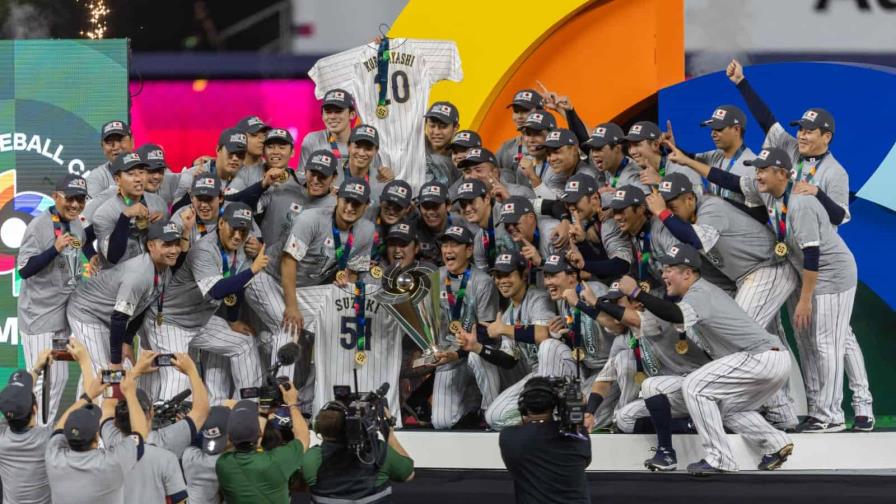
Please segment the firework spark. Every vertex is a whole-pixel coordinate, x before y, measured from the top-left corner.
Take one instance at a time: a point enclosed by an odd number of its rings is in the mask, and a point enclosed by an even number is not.
[[[106,4],[105,0],[82,0],[88,11],[89,17],[88,22],[90,28],[86,31],[80,31],[81,35],[93,39],[103,39],[107,28],[105,17],[109,14],[109,10]]]

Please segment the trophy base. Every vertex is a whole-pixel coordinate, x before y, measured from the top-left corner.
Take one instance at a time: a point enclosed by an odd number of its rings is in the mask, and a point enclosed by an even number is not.
[[[437,347],[432,347],[424,350],[421,358],[413,360],[412,367],[416,368],[426,366],[431,366],[438,360],[436,356],[436,352],[440,351]]]

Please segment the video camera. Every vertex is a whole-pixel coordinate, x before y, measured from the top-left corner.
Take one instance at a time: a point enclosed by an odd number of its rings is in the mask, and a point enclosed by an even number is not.
[[[389,432],[394,423],[394,419],[386,418],[385,410],[388,406],[388,402],[385,396],[390,388],[389,383],[383,383],[377,390],[365,393],[352,392],[350,387],[346,385],[337,385],[333,387],[334,397],[343,407],[337,408],[345,412],[345,427],[346,443],[349,450],[355,452],[363,463],[373,463],[381,459],[379,455],[378,433],[382,433],[384,438],[388,439]],[[334,403],[329,403],[323,407],[326,409]]]
[[[167,401],[154,404],[154,414],[152,420],[152,429],[155,430],[163,428],[175,423],[178,421],[178,417],[182,417],[188,414],[192,408],[192,403],[186,400],[192,393],[190,389],[186,389],[173,397]]]
[[[547,389],[539,383],[531,387],[527,384],[521,395],[521,403],[526,394],[535,391],[540,391],[552,394],[556,400],[555,417],[560,425],[560,434],[578,437],[583,435],[581,431],[584,421],[586,407],[580,377],[540,377],[539,379],[547,383]]]
[[[271,411],[285,404],[279,385],[289,386],[290,377],[277,375],[281,367],[294,364],[300,354],[300,348],[295,342],[289,342],[278,349],[276,362],[265,374],[262,386],[244,388],[240,389],[240,399],[247,399],[258,398],[260,411],[265,412]],[[310,334],[307,330],[302,332]]]

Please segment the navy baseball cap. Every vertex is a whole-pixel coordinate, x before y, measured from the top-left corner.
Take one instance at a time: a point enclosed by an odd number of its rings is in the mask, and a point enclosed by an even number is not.
[[[611,301],[617,300],[625,296],[620,287],[620,283],[618,281],[611,284],[608,291],[601,298]]]
[[[284,143],[290,145],[294,145],[295,141],[294,141],[293,137],[289,131],[281,128],[273,128],[268,130],[263,144],[274,143]]]
[[[487,194],[487,190],[484,184],[480,181],[476,179],[466,179],[458,186],[454,201],[456,202],[460,200],[472,200],[478,197],[483,197]]]
[[[462,244],[466,244],[468,245],[473,243],[473,234],[469,229],[463,226],[451,226],[440,236],[439,241],[443,242],[450,240]]]
[[[86,181],[85,179],[77,175],[71,174],[67,174],[58,180],[55,187],[55,191],[60,192],[67,197],[80,196],[87,196]]]
[[[811,108],[805,111],[801,119],[790,122],[790,126],[798,126],[802,129],[809,130],[819,129],[833,133],[835,129],[835,125],[833,117],[827,110],[820,108]]]
[[[210,408],[208,416],[200,432],[202,439],[202,449],[206,454],[215,455],[222,453],[227,446],[228,424],[231,414],[230,408],[223,406],[214,406]]]
[[[191,196],[220,196],[223,192],[223,185],[220,179],[216,175],[208,174],[202,174],[201,176],[194,178],[190,192]]]
[[[179,225],[166,219],[161,219],[149,225],[147,237],[148,240],[162,240],[163,242],[178,241],[181,237],[181,229]]]
[[[465,157],[458,164],[458,168],[473,166],[483,163],[489,163],[493,165],[497,165],[497,160],[494,154],[488,149],[480,147],[475,147],[468,150]]]
[[[349,143],[358,143],[364,141],[371,143],[374,147],[379,147],[380,143],[380,138],[377,129],[372,126],[364,124],[362,124],[355,127],[352,131],[349,138]]]
[[[125,172],[137,168],[145,168],[148,166],[138,153],[134,152],[122,153],[117,155],[112,161],[110,167],[110,171],[114,174],[121,172]]]
[[[240,400],[234,407],[229,417],[227,425],[227,430],[230,440],[234,445],[249,442],[256,442],[260,433],[260,429],[258,421],[258,416],[259,412],[257,403],[250,400]]]
[[[560,198],[562,202],[572,204],[576,203],[583,197],[589,196],[598,190],[597,183],[594,178],[587,174],[581,173],[574,175],[568,179],[565,185],[563,193]]]
[[[318,171],[328,177],[334,174],[338,167],[338,159],[333,155],[332,151],[323,149],[312,152],[305,167],[306,170],[311,171]]]
[[[352,95],[347,91],[337,88],[326,92],[323,99],[322,106],[335,106],[344,109],[354,109],[354,100]]]
[[[246,133],[242,130],[234,128],[230,128],[225,130],[219,135],[218,146],[221,147],[225,147],[229,153],[239,153],[247,151],[247,140]]]
[[[144,144],[134,152],[139,154],[142,160],[144,160],[147,165],[147,170],[162,170],[168,168],[164,155],[163,149],[159,146],[155,144]]]
[[[235,129],[239,130],[248,134],[253,134],[266,131],[271,128],[261,120],[258,116],[253,115],[245,117],[239,121],[235,127]]]
[[[420,190],[418,197],[418,201],[421,203],[427,202],[442,203],[447,203],[449,200],[447,186],[435,180],[431,180],[423,185]]]
[[[764,147],[762,151],[753,159],[744,161],[744,165],[758,168],[773,167],[790,171],[792,166],[790,155],[782,149],[773,147]]]
[[[455,105],[446,101],[439,101],[432,104],[428,111],[424,115],[425,118],[431,118],[450,125],[459,123],[459,112]]]
[[[679,243],[669,248],[664,256],[658,258],[659,262],[665,265],[673,266],[678,265],[685,265],[697,270],[699,270],[702,262],[699,252],[689,244]]]
[[[632,206],[644,204],[645,198],[645,194],[639,187],[632,185],[624,185],[615,192],[609,205],[609,208],[615,210],[620,210]]]
[[[519,270],[525,269],[527,266],[527,260],[521,255],[519,251],[510,249],[512,250],[507,250],[497,255],[494,265],[491,269],[492,272],[497,272],[508,273]]]
[[[628,134],[623,138],[627,141],[632,142],[639,142],[643,140],[657,140],[661,137],[661,132],[657,124],[650,121],[639,121],[630,128]]]
[[[583,145],[594,148],[599,149],[606,145],[616,145],[624,141],[625,134],[620,126],[614,123],[610,122],[601,124],[594,128],[589,139]]]
[[[396,179],[389,182],[384,186],[380,197],[380,201],[386,201],[394,203],[404,209],[411,205],[412,197],[412,190],[410,186],[405,180]]]
[[[353,200],[365,204],[369,203],[370,199],[370,188],[368,184],[364,179],[352,177],[349,177],[344,180],[340,186],[337,195],[339,197]]]
[[[542,271],[545,273],[554,273],[575,271],[577,270],[572,264],[568,263],[562,255],[552,254],[545,258],[544,264],[542,266]]]
[[[513,100],[506,108],[515,107],[519,107],[528,110],[539,109],[543,108],[544,104],[543,98],[540,93],[532,89],[522,89],[515,94]]]
[[[556,128],[556,121],[553,115],[542,109],[535,109],[528,115],[524,124],[518,128],[518,130],[531,129],[541,131],[548,130]]]
[[[456,147],[454,146],[465,148],[481,147],[482,143],[480,135],[476,132],[472,130],[460,130],[455,133],[449,145],[451,147]]]
[[[555,149],[569,145],[578,145],[578,141],[575,135],[568,129],[557,128],[548,132],[543,146],[548,149]]]
[[[102,141],[113,135],[130,136],[132,135],[130,127],[126,122],[118,120],[114,120],[106,123],[102,126],[101,135]]]
[[[721,105],[714,110],[711,118],[701,122],[701,127],[709,127],[715,130],[723,129],[730,126],[739,125],[743,128],[746,123],[746,117],[744,113],[739,107],[732,105]]]
[[[243,202],[230,202],[224,207],[222,217],[233,229],[252,229],[252,224],[253,214],[251,208]]]
[[[0,393],[0,412],[9,420],[15,420],[29,418],[31,414],[33,402],[33,390],[34,384],[32,375],[27,370],[19,369],[12,374],[9,379],[8,384]]]
[[[405,222],[400,222],[391,226],[386,237],[386,242],[394,240],[400,241],[406,244],[417,240],[415,229],[412,226]]]
[[[658,187],[658,191],[666,202],[670,201],[685,193],[694,193],[693,183],[682,173],[672,173],[663,178]]]
[[[101,415],[101,409],[97,406],[93,404],[88,404],[72,412],[67,419],[64,425],[64,434],[69,443],[83,444],[92,442],[99,431]]]
[[[505,224],[513,224],[518,223],[521,217],[529,213],[534,213],[534,209],[529,199],[522,196],[511,196],[501,207],[500,215],[501,221]]]

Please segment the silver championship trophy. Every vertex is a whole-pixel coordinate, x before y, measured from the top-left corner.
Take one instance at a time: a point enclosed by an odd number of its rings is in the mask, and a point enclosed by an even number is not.
[[[437,360],[435,354],[441,350],[438,344],[438,335],[441,325],[440,278],[438,269],[425,265],[418,264],[405,269],[394,266],[382,275],[382,287],[374,296],[382,305],[399,323],[415,344],[423,350],[423,357],[414,361],[413,367],[432,364]]]

